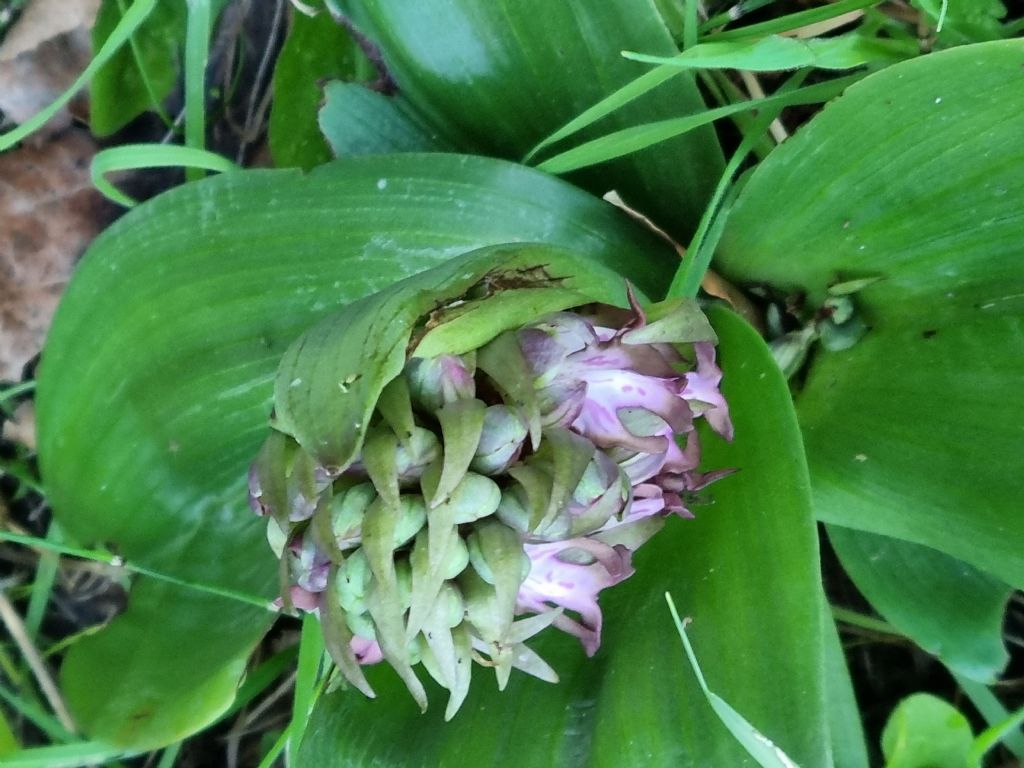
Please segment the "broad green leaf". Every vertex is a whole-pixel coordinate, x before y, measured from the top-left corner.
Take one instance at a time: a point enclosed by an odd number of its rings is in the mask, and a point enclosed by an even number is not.
[[[401,94],[385,95],[360,84],[334,81],[328,84],[324,91],[326,100],[319,114],[319,127],[336,157],[390,152],[433,151],[450,150],[455,146],[421,118]]]
[[[653,4],[647,0],[607,0],[603,2],[528,0],[436,0],[400,5],[380,0],[346,0],[342,4],[360,30],[377,43],[400,92],[431,123],[458,142],[459,149],[519,159],[539,141],[606,96],[643,73],[643,67],[623,60],[619,52],[628,49],[669,56],[677,52],[673,39]],[[657,148],[572,178],[600,196],[611,189],[684,241],[693,231],[722,167],[722,154],[709,126]],[[697,112],[704,107],[692,77],[683,74],[607,117],[600,132]]]
[[[886,768],[964,768],[972,745],[973,735],[966,717],[948,703],[930,694],[915,694],[901,701],[890,717],[882,734],[882,750],[886,760]]]
[[[922,544],[960,559],[1012,586],[1024,586],[1024,516],[1020,515],[1019,457],[1024,453],[1024,402],[1017,395],[1017,384],[1024,375],[1024,317],[996,316],[939,322],[927,317],[914,326],[883,327],[881,323],[851,349],[841,352],[820,352],[797,403],[814,484],[816,511],[823,521]]]
[[[505,692],[498,693],[494,680],[477,670],[463,709],[450,723],[443,723],[443,691],[427,682],[431,708],[422,717],[395,674],[383,667],[366,669],[378,697],[372,702],[353,690],[325,695],[315,710],[300,753],[302,766],[445,766],[513,763],[524,768],[564,766],[755,766],[711,709],[687,666],[663,598],[670,590],[683,614],[694,620],[688,631],[710,687],[802,766],[827,766],[830,734],[825,712],[824,655],[817,544],[800,441],[787,388],[760,337],[733,314],[716,310],[710,315],[720,338],[725,390],[736,426],[736,441],[730,446],[709,433],[703,441],[707,467],[741,467],[741,471],[711,487],[714,506],[695,506],[696,520],[674,520],[633,558],[637,574],[601,597],[605,618],[602,648],[589,660],[573,638],[548,630],[531,643],[561,677],[555,685],[514,673]],[[841,679],[834,694],[843,699]]]
[[[722,238],[718,266],[733,279],[806,294],[810,308],[821,306],[831,283],[860,278],[878,278],[850,298],[870,330],[852,349],[817,354],[798,402],[819,517],[828,522],[922,544],[965,561],[1015,587],[1024,586],[1024,518],[1019,513],[1019,457],[1024,451],[1024,408],[1014,386],[1024,373],[1024,356],[1019,354],[1024,336],[1024,265],[1020,234],[1024,226],[1024,178],[1017,171],[1024,159],[1024,41],[1014,40],[953,49],[890,67],[849,89],[755,171],[736,204]]]
[[[186,2],[158,2],[148,17],[136,31],[127,45],[120,49],[93,77],[90,84],[90,126],[97,136],[111,135],[145,111],[162,111],[163,103],[177,83],[182,63],[182,54],[185,38]],[[103,0],[92,33],[94,51],[99,51],[133,0]]]
[[[372,68],[348,32],[327,13],[322,12],[311,18],[300,12],[293,12],[292,25],[275,65],[273,83],[274,96],[271,107],[268,132],[271,154],[277,167],[300,167],[308,170],[331,159],[331,153],[317,125],[317,112],[325,96],[322,84],[327,78],[341,78],[347,80],[363,80],[372,77]]]
[[[266,630],[273,614],[248,605],[149,580],[141,580],[132,587],[128,610],[103,631],[80,641],[69,653],[61,671],[62,691],[74,709],[77,724],[89,735],[101,736],[113,746],[152,749],[185,738],[200,727],[217,719],[231,705],[252,649]],[[238,544],[257,548],[263,542],[248,536]]]
[[[1020,232],[1024,226],[1024,178],[1017,172],[1024,158],[1024,41],[1014,40],[958,48],[904,62],[867,77],[849,89],[782,146],[752,174],[723,235],[717,266],[737,280],[807,291],[812,306],[820,305],[831,282],[860,277],[882,277],[856,296],[873,319],[892,322],[916,315],[921,321],[961,313],[980,316],[996,312],[1019,313],[1024,304],[1024,270],[1021,266]]]
[[[915,55],[917,50],[908,50],[898,41],[872,38],[852,31],[836,37],[803,39],[773,35],[754,40],[742,40],[719,42],[713,40],[693,47],[674,57],[657,56],[626,51],[622,55],[629,60],[652,64],[665,65],[681,69],[743,69],[753,71],[776,71],[810,67],[826,69],[849,69],[875,62],[893,62]]]
[[[837,526],[829,526],[829,538],[845,569],[861,592],[885,619],[927,651],[935,655],[957,673],[981,682],[995,682],[1010,658],[1002,642],[1002,625],[1007,602],[1013,590],[1007,584],[968,564],[936,550],[910,542]]]
[[[642,290],[656,296],[676,254],[612,207],[544,174],[499,161],[451,155],[403,155],[339,161],[304,175],[296,171],[258,171],[227,175],[182,187],[138,207],[98,238],[79,266],[54,321],[39,375],[38,404],[41,468],[55,513],[68,539],[82,543],[99,542],[133,562],[183,579],[270,597],[276,582],[276,565],[264,538],[264,528],[245,505],[245,473],[266,434],[274,373],[285,349],[302,331],[343,304],[476,247],[518,240],[540,240],[582,252],[597,263],[623,270]],[[111,627],[71,649],[63,678],[74,713],[96,733],[154,746],[200,728],[231,700],[227,669],[237,677],[240,662],[266,623],[263,615],[220,627],[220,616],[241,609],[203,595],[151,585]],[[206,686],[209,679],[218,681],[189,719],[177,717],[176,692]],[[136,656],[135,640],[149,632],[155,647],[126,668],[125,659]],[[145,728],[134,731],[118,718],[130,711],[146,711]]]
[[[1007,7],[999,0],[913,0],[912,5],[923,13],[929,25],[934,27],[937,40],[941,45],[961,45],[999,39],[1009,36],[1000,21],[1007,15]]]

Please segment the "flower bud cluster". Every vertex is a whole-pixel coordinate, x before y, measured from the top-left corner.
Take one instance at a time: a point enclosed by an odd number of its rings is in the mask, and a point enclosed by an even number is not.
[[[699,473],[700,448],[694,420],[702,416],[716,432],[729,439],[733,431],[715,363],[714,333],[694,303],[679,301],[653,308],[650,320],[634,300],[632,312],[603,306],[552,314],[517,330],[507,331],[471,353],[412,358],[382,392],[357,459],[341,471],[328,472],[284,434],[273,433],[250,471],[250,501],[255,511],[268,517],[268,537],[282,564],[283,602],[320,615],[331,655],[348,681],[372,697],[361,665],[387,660],[423,708],[427,697],[413,667],[419,663],[450,695],[446,717],[455,714],[468,692],[473,661],[494,668],[503,689],[513,668],[556,682],[555,672],[526,642],[550,625],[577,636],[589,655],[599,647],[602,621],[597,594],[632,575],[631,555],[659,529],[668,515],[690,516],[686,500],[724,473]]]

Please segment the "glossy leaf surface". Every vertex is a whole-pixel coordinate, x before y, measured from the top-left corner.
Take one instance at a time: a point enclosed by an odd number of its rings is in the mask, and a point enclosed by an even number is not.
[[[402,95],[385,95],[360,84],[336,81],[328,84],[324,92],[326,101],[319,113],[319,127],[335,155],[339,157],[388,152],[437,151],[451,150],[454,146],[417,114],[415,110]]]
[[[882,748],[886,761],[886,768],[961,768],[968,764],[967,758],[973,741],[971,727],[965,716],[947,702],[929,694],[915,694],[902,701],[893,712],[882,734]]]
[[[476,247],[503,242],[540,240],[561,245],[627,272],[641,289],[656,295],[676,255],[610,206],[548,176],[499,161],[444,155],[405,155],[335,162],[306,176],[290,170],[235,173],[180,188],[137,208],[99,238],[81,264],[67,292],[50,335],[37,389],[41,468],[55,512],[68,536],[82,543],[100,542],[129,559],[178,578],[271,597],[277,566],[264,538],[264,526],[246,508],[244,473],[266,434],[274,374],[284,349],[302,331],[340,305]],[[127,744],[163,744],[201,726],[231,701],[228,683],[267,621],[257,609],[221,627],[222,616],[240,614],[229,602],[153,587],[107,630],[76,645],[66,663],[64,683],[76,715],[99,735]],[[174,695],[192,685],[204,702],[184,717]],[[137,650],[140,636],[155,644],[152,652]]]
[[[327,78],[340,78],[346,80],[362,80],[372,76],[372,68],[347,31],[324,12],[312,17],[296,11],[292,17],[292,26],[274,68],[273,93],[268,132],[271,153],[277,167],[300,167],[308,170],[331,159],[331,152],[320,131],[316,117],[319,106],[324,99],[322,84]]]
[[[936,323],[932,317],[911,325],[875,329],[850,350],[821,354],[815,360],[798,404],[814,484],[816,511],[823,520],[928,546],[967,562],[1009,584],[1024,585],[1024,516],[1020,515],[1019,457],[1024,454],[1024,403],[1015,393],[1024,372],[1024,317],[996,316],[973,322]]]
[[[843,278],[882,277],[857,296],[873,320],[895,322],[906,317],[940,318],[995,302],[984,314],[1020,312],[1024,302],[1024,275],[1019,234],[1024,226],[1024,180],[1018,172],[1024,155],[1024,41],[1018,40],[961,47],[894,65],[852,86],[760,165],[739,197],[721,242],[718,266],[740,280],[808,290],[811,304],[821,304],[827,286]]]
[[[185,38],[186,4],[179,2],[159,2],[133,36],[131,42],[116,53],[99,71],[90,83],[90,127],[97,136],[104,136],[114,133],[140,114],[148,110],[160,109],[177,82],[181,65],[180,57]],[[93,48],[98,51],[132,3],[127,0],[103,0],[92,31]]]
[[[861,592],[884,618],[959,674],[983,682],[995,682],[1010,658],[1002,641],[1003,616],[1012,590],[1007,584],[968,564],[934,549],[902,540],[837,526],[829,526],[829,538],[845,569]]]
[[[249,605],[150,580],[142,580],[132,587],[129,609],[104,630],[81,641],[67,657],[62,670],[62,690],[74,709],[78,726],[115,744],[147,749],[180,740],[221,715],[233,700],[252,648],[267,629],[272,614]],[[262,545],[251,537],[240,538],[239,545]]]
[[[645,72],[646,67],[621,59],[621,50],[638,50],[657,55],[672,55],[678,52],[658,11],[649,0],[607,0],[599,4],[577,0],[555,3],[540,0],[435,0],[401,5],[380,0],[347,0],[344,4],[358,28],[378,44],[400,91],[431,123],[446,130],[462,149],[519,159],[538,142],[608,94]],[[721,152],[711,129],[707,127],[653,149],[574,177],[598,195],[616,188],[625,199],[685,240],[692,233],[722,168]],[[705,108],[692,78],[684,73],[594,126],[597,133],[585,133],[582,139],[631,125],[693,113]]]
[[[443,724],[443,692],[429,685],[432,707],[422,717],[397,678],[389,669],[367,669],[379,698],[371,702],[352,690],[325,695],[314,712],[301,753],[303,766],[446,766],[511,762],[523,766],[748,766],[754,764],[708,706],[687,663],[663,598],[669,589],[682,613],[694,619],[688,631],[709,685],[758,729],[803,765],[827,766],[830,735],[825,712],[824,653],[817,548],[800,440],[786,386],[760,338],[733,314],[716,310],[711,316],[721,340],[725,390],[736,426],[736,442],[729,446],[710,434],[703,440],[707,467],[739,466],[743,470],[713,486],[714,506],[695,507],[695,521],[673,520],[633,559],[638,573],[600,598],[606,616],[602,648],[588,661],[574,639],[549,631],[536,641],[536,650],[558,671],[561,681],[553,686],[516,673],[503,694],[479,669],[460,713],[451,723]]]
[[[1018,40],[961,47],[890,67],[852,87],[763,163],[740,196],[721,242],[720,267],[737,280],[766,283],[785,291],[806,292],[811,307],[820,306],[830,283],[859,278],[879,278],[851,298],[870,330],[852,349],[816,355],[798,404],[820,519],[929,546],[965,561],[1016,587],[1024,584],[1024,518],[1019,513],[1019,456],[1024,454],[1024,407],[1015,386],[1024,374],[1024,254],[1019,233],[1024,229],[1024,177],[1017,171],[1024,159],[1024,44]]]

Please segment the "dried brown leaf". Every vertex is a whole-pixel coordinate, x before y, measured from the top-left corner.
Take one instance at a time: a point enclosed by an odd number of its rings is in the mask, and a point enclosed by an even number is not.
[[[32,0],[0,46],[0,109],[8,122],[21,123],[49,104],[68,88],[89,62],[91,54],[90,30],[99,5],[99,0]],[[66,108],[47,124],[46,131],[55,132],[67,127],[70,121],[70,113]]]
[[[45,41],[79,28],[90,30],[100,5],[100,0],[32,0],[27,6],[0,46],[0,62],[8,61],[27,51],[32,51]]]
[[[97,148],[85,131],[70,129],[40,147],[26,145],[0,156],[0,379],[18,380],[22,368],[40,349],[58,300],[77,258],[111,217],[113,208],[91,186],[88,165]]]
[[[23,446],[34,453],[37,447],[35,414],[34,403],[27,400],[19,405],[11,417],[4,420],[0,433],[0,438]]]
[[[761,314],[743,292],[709,268],[701,282],[701,288],[709,295],[727,302],[731,308],[746,319],[763,335],[765,331]],[[605,194],[603,199],[619,208],[673,247],[682,259],[686,257],[686,249],[648,218],[625,203],[615,190]]]

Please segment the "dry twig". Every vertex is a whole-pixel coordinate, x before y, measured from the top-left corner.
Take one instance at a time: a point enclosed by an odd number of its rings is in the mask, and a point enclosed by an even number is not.
[[[60,722],[68,731],[74,733],[77,729],[56,685],[42,658],[30,639],[23,621],[3,591],[0,591],[0,618],[28,664],[39,685],[40,689]]]

